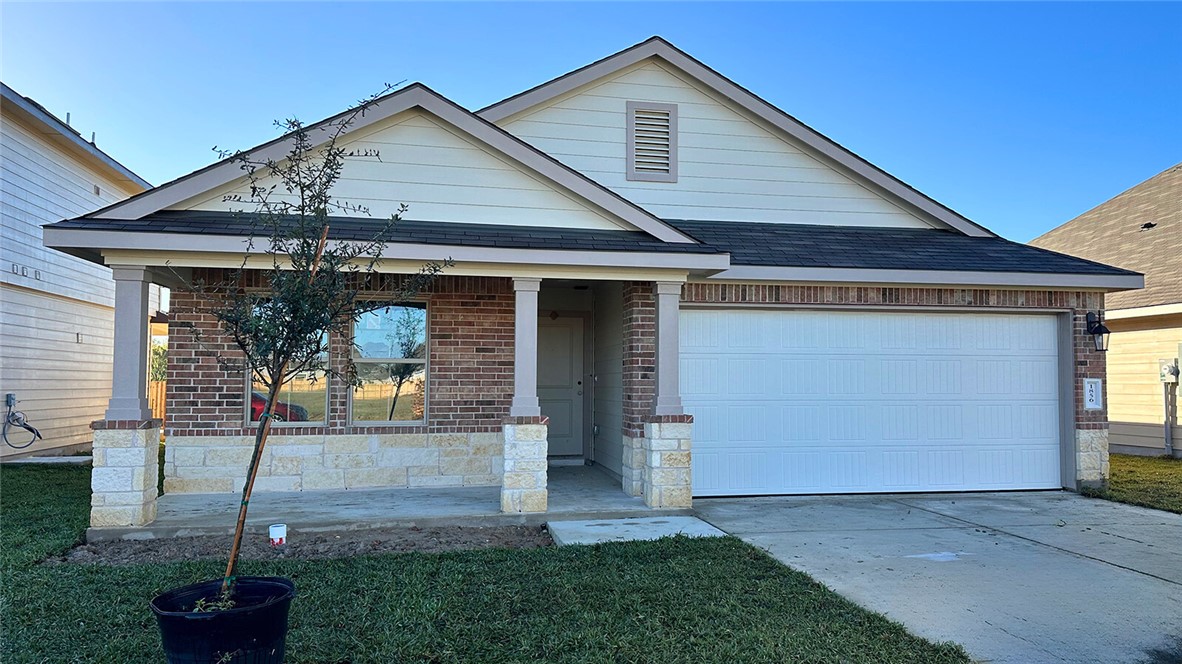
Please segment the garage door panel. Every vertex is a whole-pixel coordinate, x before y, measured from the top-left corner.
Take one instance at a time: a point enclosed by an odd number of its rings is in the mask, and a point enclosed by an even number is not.
[[[689,356],[683,353],[680,364],[681,386],[681,392],[684,399],[690,399],[700,401],[705,398],[721,396],[724,392],[724,386],[721,378],[726,365],[718,356]]]
[[[1059,457],[1056,326],[1053,316],[965,316],[940,314],[691,310],[683,312],[683,339],[694,336],[699,345],[682,349],[682,391],[687,410],[695,416],[694,495],[730,495],[1053,488],[1059,486]],[[701,330],[726,330],[710,344]],[[996,347],[1009,345],[1013,353],[996,355]],[[1012,333],[1011,342],[995,341]]]

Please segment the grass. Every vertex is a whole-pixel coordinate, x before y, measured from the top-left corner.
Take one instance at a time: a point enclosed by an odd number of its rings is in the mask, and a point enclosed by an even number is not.
[[[674,538],[653,542],[553,549],[468,551],[439,554],[398,554],[325,561],[245,562],[243,574],[286,574],[298,583],[288,642],[288,662],[765,662],[968,662],[960,646],[927,643],[881,616],[866,611],[734,538],[699,540]],[[0,473],[0,608],[3,612],[0,660],[8,664],[28,662],[158,662],[162,654],[148,599],[167,588],[218,575],[218,561],[127,566],[38,565],[36,561],[61,552],[78,541],[86,522],[89,490],[85,468],[6,467]]]
[[[1110,457],[1110,478],[1107,488],[1099,490],[1085,490],[1087,495],[1130,504],[1182,514],[1182,459],[1113,454]]]

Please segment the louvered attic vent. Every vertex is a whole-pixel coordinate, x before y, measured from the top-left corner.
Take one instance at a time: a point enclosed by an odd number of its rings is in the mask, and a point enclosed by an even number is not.
[[[677,106],[672,104],[637,102],[627,102],[627,179],[632,181],[677,182]]]

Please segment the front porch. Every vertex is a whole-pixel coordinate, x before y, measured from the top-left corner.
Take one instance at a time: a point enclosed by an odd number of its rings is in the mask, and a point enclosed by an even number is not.
[[[442,277],[414,308],[425,324],[417,345],[427,350],[410,359],[419,366],[414,393],[383,407],[376,421],[349,390],[324,380],[314,401],[304,394],[299,417],[277,424],[262,456],[251,512],[251,526],[282,522],[298,530],[448,522],[540,523],[557,514],[567,518],[595,518],[689,509],[691,502],[691,418],[682,411],[678,387],[678,281],[458,276]],[[177,290],[169,320],[178,327],[168,350],[168,424],[148,418],[143,377],[146,361],[144,290],[160,271],[144,268],[115,270],[118,294],[115,392],[105,421],[96,422],[91,538],[150,537],[226,531],[241,490],[254,432],[252,387],[206,348],[210,343],[230,347],[199,296]],[[333,336],[329,362],[340,368],[362,333],[355,330],[354,338]],[[163,425],[167,446],[163,469],[165,496],[156,495],[157,457],[154,449]],[[186,338],[186,326],[201,330],[203,344]]]
[[[253,496],[247,524],[249,533],[266,534],[269,524],[286,523],[291,537],[302,533],[399,527],[534,525],[553,520],[601,519],[661,515],[689,514],[689,509],[653,509],[646,506],[642,498],[623,494],[617,480],[593,466],[550,467],[548,474],[549,507],[546,513],[505,513],[500,510],[500,488],[495,486],[435,488],[382,488],[340,491],[259,492]],[[235,512],[239,498],[236,494],[219,493],[215,494],[167,494],[157,499],[157,519],[144,526],[90,528],[88,541],[100,541],[232,534],[235,525],[227,516]]]

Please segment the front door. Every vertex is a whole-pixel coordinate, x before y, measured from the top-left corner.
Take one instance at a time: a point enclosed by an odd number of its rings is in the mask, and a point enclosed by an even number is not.
[[[542,414],[549,417],[548,440],[548,456],[583,456],[583,393],[583,318],[543,317],[539,320],[538,339],[538,396]]]

